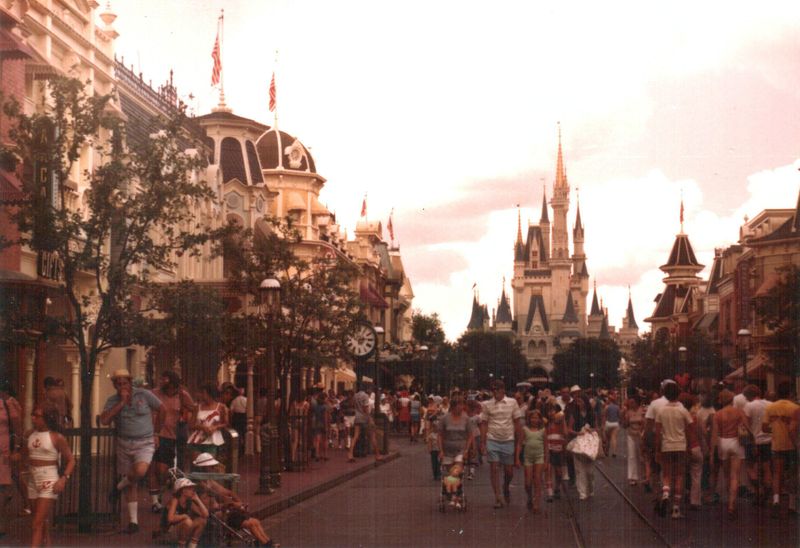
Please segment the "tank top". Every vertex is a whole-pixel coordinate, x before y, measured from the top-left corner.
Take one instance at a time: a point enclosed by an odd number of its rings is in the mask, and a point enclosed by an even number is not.
[[[618,423],[620,420],[620,409],[618,405],[614,403],[610,403],[606,408],[606,422]]]
[[[206,435],[203,431],[198,429],[192,432],[188,440],[189,444],[211,444],[219,446],[224,444],[224,440],[221,430],[215,430],[211,436]],[[220,403],[215,408],[211,410],[198,410],[197,419],[202,425],[209,426],[221,424]]]
[[[526,458],[541,455],[544,453],[544,430],[531,430],[527,426],[522,428],[525,436],[524,447]]]
[[[558,425],[553,424],[548,426],[546,430],[549,449],[552,452],[559,452],[563,451],[564,443],[564,438],[562,428]]]
[[[30,458],[45,461],[57,461],[59,454],[58,450],[54,446],[52,442],[50,431],[41,432],[35,431],[28,437],[28,450]]]

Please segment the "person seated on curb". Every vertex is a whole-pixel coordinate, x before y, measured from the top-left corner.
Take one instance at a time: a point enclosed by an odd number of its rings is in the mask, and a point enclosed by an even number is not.
[[[204,500],[209,509],[229,526],[235,530],[242,529],[246,530],[258,540],[261,546],[276,546],[267,534],[259,520],[251,516],[245,504],[234,492],[226,488],[213,479],[197,481],[199,487],[203,489],[205,495]],[[203,453],[198,456],[193,463],[193,470],[197,472],[216,472],[222,465],[210,453]]]
[[[195,489],[196,484],[186,478],[180,478],[174,484],[174,496],[169,502],[162,517],[162,529],[173,530],[177,533],[179,547],[187,546],[191,548],[196,548],[205,528],[209,515],[208,510],[198,496]]]

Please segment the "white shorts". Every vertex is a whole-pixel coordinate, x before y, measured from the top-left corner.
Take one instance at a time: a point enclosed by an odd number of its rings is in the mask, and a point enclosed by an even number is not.
[[[718,449],[718,458],[723,461],[727,460],[731,457],[737,457],[741,459],[745,458],[744,448],[740,444],[738,438],[719,438]]]
[[[617,422],[608,422],[608,420],[605,424],[605,431],[611,430],[617,428],[619,428],[619,423]]]
[[[58,467],[55,465],[47,466],[30,466],[27,484],[28,496],[29,499],[45,498],[57,500],[58,496],[53,490],[53,486],[59,479]]]

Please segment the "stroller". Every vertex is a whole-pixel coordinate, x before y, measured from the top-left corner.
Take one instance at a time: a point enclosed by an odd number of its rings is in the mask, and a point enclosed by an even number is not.
[[[462,464],[462,476],[464,460],[462,454],[459,454],[454,457],[442,457],[440,463],[440,467],[442,479],[438,504],[439,511],[445,513],[449,505],[458,511],[463,512],[467,511],[467,498],[464,491],[463,480],[458,483],[454,491],[448,491],[448,479],[451,467],[455,464]]]
[[[243,528],[235,528],[228,525],[224,508],[220,511],[210,512],[205,530],[199,544],[207,546],[229,546],[235,542],[244,544],[246,546],[258,546],[259,542],[252,533]],[[168,470],[171,484],[184,477],[194,481],[214,480],[219,481],[238,481],[238,474],[210,473],[191,473],[187,474],[175,467]],[[161,531],[154,532],[154,538],[159,534],[163,534],[167,531],[162,527]],[[162,512],[167,512],[166,506]]]

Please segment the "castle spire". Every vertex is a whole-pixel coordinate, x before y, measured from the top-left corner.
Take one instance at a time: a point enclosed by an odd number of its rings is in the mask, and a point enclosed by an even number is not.
[[[518,212],[518,225],[517,242],[516,240],[517,245],[522,245],[522,240],[521,219],[521,215],[520,206],[521,205],[517,204]]]
[[[631,294],[630,285],[628,286],[629,292],[629,299],[626,316],[627,322],[627,328],[634,328],[639,329],[635,319],[634,314],[632,303],[632,299]]]
[[[576,217],[574,229],[577,230],[581,230],[583,229],[580,212],[579,189],[580,188],[576,187]]]
[[[549,218],[547,205],[546,192],[545,186],[543,184],[542,207],[540,219],[540,225],[544,223],[549,223]]]
[[[562,150],[561,137],[561,131],[560,122],[558,122],[558,143],[557,166],[555,186],[557,188],[563,187],[567,185],[566,171],[564,167]]]
[[[596,279],[594,282],[594,291],[590,315],[594,316],[602,314],[600,306],[598,300],[596,284]]]

